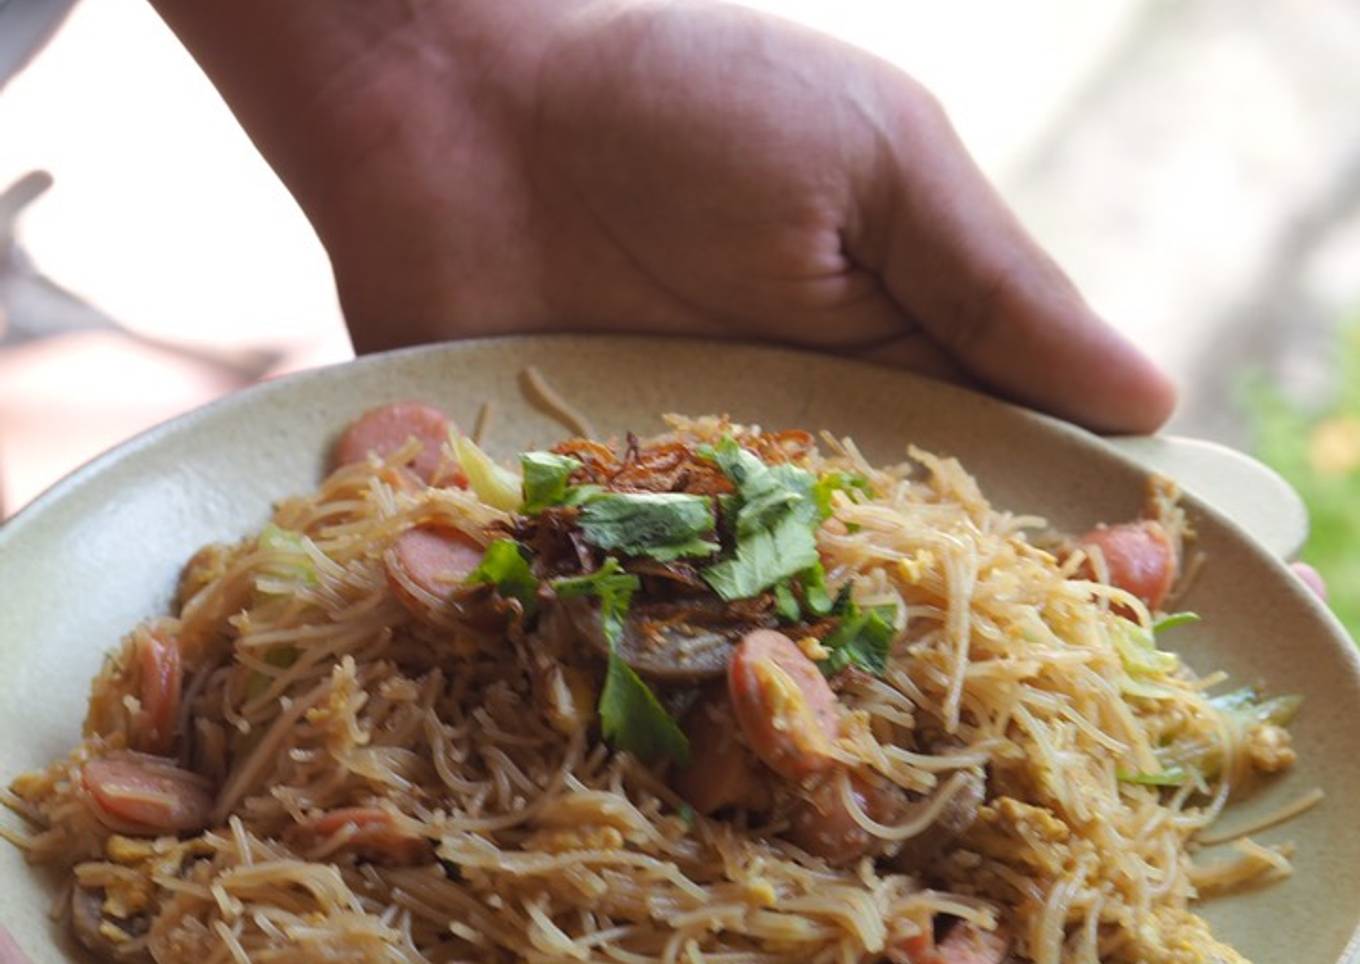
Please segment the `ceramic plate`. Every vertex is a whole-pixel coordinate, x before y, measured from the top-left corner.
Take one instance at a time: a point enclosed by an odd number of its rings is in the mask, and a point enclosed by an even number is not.
[[[960,458],[996,505],[1047,515],[1060,528],[1079,532],[1097,521],[1129,518],[1139,509],[1145,472],[1113,446],[1083,431],[1043,416],[896,371],[794,351],[693,341],[613,337],[540,337],[472,342],[391,353],[262,385],[158,427],[81,469],[43,496],[0,532],[0,781],[47,763],[77,742],[89,684],[104,654],[136,621],[165,611],[182,562],[202,543],[235,539],[262,525],[274,499],[310,489],[320,478],[328,445],[349,418],[378,403],[415,397],[442,404],[466,429],[485,399],[494,407],[486,445],[500,456],[550,443],[566,433],[521,394],[520,373],[532,363],[604,433],[656,431],[660,411],[719,412],[774,428],[803,427],[853,435],[872,461],[901,460],[908,442]],[[1296,875],[1284,883],[1203,905],[1217,932],[1256,962],[1333,962],[1360,959],[1352,945],[1360,916],[1360,842],[1352,814],[1360,782],[1360,664],[1342,628],[1262,544],[1201,500],[1189,498],[1188,507],[1209,561],[1184,604],[1205,616],[1182,655],[1196,668],[1223,667],[1235,681],[1306,696],[1294,733],[1300,762],[1288,777],[1230,811],[1230,822],[1273,809],[1316,785],[1328,794],[1321,806],[1258,839],[1296,844]],[[45,918],[51,892],[14,849],[0,846],[0,918],[39,963],[70,954]]]

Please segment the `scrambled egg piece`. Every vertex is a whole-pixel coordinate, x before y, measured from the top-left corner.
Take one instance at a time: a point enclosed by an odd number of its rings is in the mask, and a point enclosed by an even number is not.
[[[824,660],[830,656],[830,651],[814,636],[809,635],[797,640],[797,647],[810,659],[814,661]]]
[[[624,839],[619,830],[611,826],[588,825],[577,828],[552,828],[537,830],[526,839],[523,845],[526,850],[533,850],[556,854],[576,850],[616,850],[623,847]]]
[[[1008,863],[1024,863],[1044,875],[1058,876],[1065,872],[1074,856],[1070,827],[1048,810],[1008,797],[1000,797],[979,809],[977,818],[967,835],[968,847],[986,856]]]
[[[822,728],[816,721],[802,690],[789,674],[769,659],[754,663],[753,672],[765,697],[773,729],[788,734],[801,750],[825,755],[831,752],[830,742]]]
[[[911,558],[898,560],[897,565],[898,574],[903,581],[911,585],[919,584],[927,573],[936,566],[937,560],[933,552],[928,549],[920,549]]]
[[[1296,760],[1296,754],[1292,747],[1290,733],[1282,727],[1272,724],[1261,724],[1252,728],[1247,734],[1246,743],[1247,754],[1254,768],[1258,771],[1266,773],[1273,773],[1291,767]]]
[[[107,839],[105,848],[108,858],[113,862],[127,866],[135,865],[154,856],[156,852],[154,844],[150,841],[114,834]]]
[[[367,694],[359,685],[353,658],[347,655],[332,673],[332,688],[324,700],[306,711],[306,720],[325,733],[327,749],[338,759],[344,759],[358,747],[368,745],[369,735],[358,722],[358,713],[367,699]]]
[[[1191,912],[1166,908],[1153,913],[1153,919],[1137,931],[1138,960],[1157,961],[1166,964],[1251,964],[1245,958],[1213,937],[1206,922]]]
[[[746,881],[744,896],[748,902],[760,907],[772,907],[776,902],[778,896],[769,881],[763,878],[756,878]]]
[[[1065,842],[1070,836],[1070,828],[1046,809],[1029,804],[1010,797],[998,797],[991,805],[980,808],[978,820],[1006,832],[1015,833],[1028,838],[1036,838],[1048,843]]]

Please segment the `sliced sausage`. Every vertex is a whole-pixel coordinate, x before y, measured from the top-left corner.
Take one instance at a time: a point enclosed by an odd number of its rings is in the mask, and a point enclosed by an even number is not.
[[[1112,525],[1100,525],[1078,540],[1082,547],[1095,546],[1100,550],[1108,571],[1110,584],[1136,595],[1154,611],[1160,608],[1176,579],[1178,565],[1174,543],[1161,523],[1149,520]]]
[[[920,934],[902,941],[887,949],[887,960],[893,964],[1005,964],[1011,943],[1002,930],[986,931],[967,921],[956,920],[938,945],[931,933]]]
[[[413,437],[422,443],[422,448],[410,464],[411,469],[427,484],[451,483],[466,487],[466,480],[458,470],[456,464],[446,461],[442,448],[454,426],[446,414],[435,407],[417,402],[400,402],[371,409],[349,424],[334,447],[333,462],[338,466],[364,461],[371,452],[385,458],[398,450]]]
[[[135,736],[137,748],[159,755],[169,753],[173,746],[182,690],[182,666],[179,647],[175,640],[167,640],[150,633],[140,635],[137,653],[140,671],[140,702],[145,715],[145,728]]]
[[[483,548],[469,536],[458,530],[440,526],[426,525],[407,530],[398,537],[384,557],[389,584],[402,602],[417,615],[425,615],[431,600],[444,600],[464,582],[482,560]]]
[[[96,816],[113,829],[134,835],[154,835],[200,831],[209,824],[213,803],[208,781],[161,758],[140,754],[128,754],[91,760],[82,767],[82,781],[94,804]]]
[[[839,733],[839,710],[836,696],[814,663],[785,634],[762,628],[746,634],[734,652],[728,667],[728,688],[733,710],[748,745],[766,765],[789,780],[797,780],[834,766],[833,745]]]
[[[918,934],[899,940],[885,948],[885,960],[891,964],[926,964],[931,959],[927,956],[935,954],[935,945],[932,932]]]
[[[952,846],[973,824],[986,793],[986,782],[982,772],[967,771],[963,783],[943,806],[934,823],[925,831],[903,841],[901,849],[892,857],[891,864],[894,869],[906,873],[917,872]]]
[[[839,777],[834,773],[808,789],[790,814],[789,839],[806,851],[835,865],[850,863],[886,845],[862,828],[850,813],[841,796]],[[894,870],[913,874],[952,845],[972,825],[985,793],[985,780],[980,773],[968,771],[963,782],[946,801],[932,824],[920,833],[906,839],[888,861]],[[929,799],[913,800],[902,789],[877,773],[856,771],[848,775],[850,790],[859,809],[875,822],[891,827],[911,820],[931,803]]]
[[[683,718],[682,726],[690,742],[690,764],[673,775],[672,784],[676,791],[700,813],[707,815],[726,807],[736,806],[761,811],[770,806],[770,774],[740,741],[730,702],[725,688],[708,689]]]
[[[424,863],[432,859],[433,849],[430,841],[404,828],[393,814],[377,807],[351,807],[333,810],[300,825],[295,833],[306,841],[318,842],[352,828],[343,848],[366,860],[392,865],[412,865]]]
[[[878,841],[860,826],[846,807],[841,796],[839,776],[833,773],[807,792],[791,812],[788,838],[808,853],[823,858],[834,866],[852,863],[876,848]],[[890,824],[897,822],[908,805],[904,791],[877,775],[854,773],[849,776],[850,790],[859,808],[876,823]]]
[[[936,950],[939,964],[1003,964],[1009,951],[1009,941],[1004,933],[984,930],[969,922],[959,921],[949,931]]]

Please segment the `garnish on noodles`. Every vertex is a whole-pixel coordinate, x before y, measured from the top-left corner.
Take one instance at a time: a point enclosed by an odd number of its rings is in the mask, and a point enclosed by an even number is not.
[[[409,403],[368,412],[341,436],[334,469],[314,494],[282,501],[258,536],[204,548],[186,564],[173,613],[133,629],[94,683],[81,745],[66,759],[14,780],[6,801],[30,826],[7,834],[35,860],[66,873],[63,912],[81,943],[108,961],[888,961],[894,964],[998,964],[1002,961],[1240,961],[1192,909],[1216,891],[1289,873],[1287,852],[1239,838],[1237,860],[1199,863],[1194,855],[1236,788],[1294,762],[1287,725],[1299,699],[1239,689],[1218,695],[1167,644],[1194,636],[1193,615],[1168,612],[1191,531],[1169,482],[1152,479],[1144,517],[1063,539],[1037,518],[995,509],[958,462],[913,449],[903,465],[872,466],[850,442],[740,426],[722,418],[669,418],[665,435],[608,442],[577,437],[519,457],[515,470],[495,461],[431,407]]]

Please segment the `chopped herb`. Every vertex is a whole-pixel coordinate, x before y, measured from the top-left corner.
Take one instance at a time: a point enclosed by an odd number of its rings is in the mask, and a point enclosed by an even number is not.
[[[815,524],[816,506],[812,499],[813,479],[809,472],[789,464],[768,466],[752,453],[743,448],[730,436],[726,436],[710,451],[713,459],[736,488],[740,499],[740,506],[736,519],[736,533],[739,538],[770,528],[789,513],[811,525]]]
[[[735,557],[709,567],[701,575],[724,601],[754,597],[774,584],[807,568],[819,560],[812,531],[796,519],[786,516],[774,529],[760,532],[738,541]]]
[[[1296,694],[1288,694],[1262,700],[1256,690],[1249,687],[1209,698],[1210,705],[1229,718],[1233,726],[1245,732],[1258,725],[1285,726],[1291,721],[1302,703],[1302,698]],[[1179,740],[1171,741],[1156,750],[1156,755],[1163,770],[1179,769],[1207,780],[1215,779],[1222,771],[1224,760],[1220,747],[1206,744],[1190,734]]]
[[[720,493],[716,498],[720,518],[729,523],[726,529],[730,532],[734,528],[736,516],[741,504],[741,498],[734,493]]]
[[[829,593],[825,580],[825,571],[819,562],[793,576],[774,584],[775,611],[783,621],[790,623],[796,622],[801,618],[815,620],[831,614],[835,603]]]
[[[798,600],[792,590],[789,580],[783,580],[775,585],[774,590],[776,614],[783,620],[790,623],[798,621],[800,614],[800,608]]]
[[[729,436],[707,452],[737,489],[737,502],[724,505],[725,516],[731,517],[731,505],[737,505],[733,530],[736,541],[734,557],[707,568],[702,575],[717,594],[725,600],[750,598],[818,563],[814,531],[818,523],[816,506],[812,496],[813,477],[803,469],[787,464],[768,466]]]
[[[1297,713],[1303,701],[1299,694],[1283,694],[1263,701],[1255,689],[1248,687],[1210,698],[1209,703],[1221,711],[1235,715],[1247,727],[1259,724],[1287,725]]]
[[[1119,625],[1112,635],[1111,639],[1127,672],[1135,676],[1164,676],[1174,672],[1179,666],[1179,658],[1174,654],[1158,649],[1150,632],[1139,625],[1128,620],[1120,620]]]
[[[560,505],[579,507],[590,501],[600,494],[606,491],[602,486],[591,483],[568,487],[561,501]]]
[[[1237,690],[1211,697],[1208,701],[1215,708],[1225,711],[1238,711],[1249,708],[1257,703],[1259,696],[1256,690],[1252,687],[1244,687]]]
[[[1197,613],[1187,611],[1167,615],[1153,622],[1151,630],[1154,635],[1179,626],[1199,622],[1201,618]]]
[[[570,476],[583,465],[579,460],[551,452],[534,451],[521,454],[520,459],[523,482],[523,504],[520,511],[526,514],[533,514],[549,506],[560,504],[567,496]]]
[[[813,616],[820,617],[828,615],[832,612],[835,602],[829,594],[825,579],[826,575],[822,565],[819,561],[798,575],[803,594],[803,602],[806,609]]]
[[[1245,710],[1249,707],[1254,706],[1261,697],[1254,687],[1245,687],[1226,693],[1220,693],[1216,696],[1210,696],[1209,705],[1225,711]]]
[[[582,576],[557,579],[551,585],[558,595],[565,597],[584,596],[595,596],[600,600],[602,625],[606,638],[612,647],[621,638],[625,619],[632,595],[641,586],[637,576],[623,571],[615,558],[609,556],[599,570]]]
[[[896,634],[895,623],[897,611],[894,605],[875,606],[863,611],[852,603],[834,631],[821,644],[830,651],[829,657],[817,664],[826,676],[833,676],[848,666],[854,666],[880,677],[886,670],[892,642]]]
[[[1173,699],[1181,695],[1182,691],[1164,684],[1138,678],[1126,673],[1120,681],[1120,690],[1123,695],[1152,700]]]
[[[750,476],[740,490],[743,501],[737,517],[737,533],[739,537],[767,529],[789,515],[804,521],[811,529],[817,522],[815,503],[812,498],[812,476],[804,470],[789,464],[766,466],[753,456],[740,450],[763,468],[764,472]]]
[[[693,830],[697,823],[697,816],[693,807],[689,804],[682,801],[677,809],[677,813],[688,829]]]
[[[510,471],[497,464],[467,436],[458,436],[453,439],[454,451],[460,465],[467,477],[471,489],[481,501],[495,508],[509,512],[517,511],[522,503],[521,480]]]
[[[849,580],[843,584],[831,606],[830,615],[834,615],[843,616],[850,612],[854,604],[852,598],[852,585]]]
[[[836,491],[845,491],[858,490],[872,497],[874,493],[867,478],[859,474],[840,471],[834,471],[823,474],[814,484],[812,492],[818,510],[819,518],[824,520],[832,514],[832,493]]]
[[[610,556],[599,570],[584,576],[555,580],[551,585],[564,597],[594,595],[600,600],[602,626],[610,647],[605,683],[598,704],[603,735],[615,746],[648,762],[667,755],[683,764],[689,761],[689,740],[647,685],[625,661],[617,655],[615,648],[622,635],[626,615],[632,594],[640,587],[637,576],[622,571],[617,560]]]
[[[465,581],[468,585],[492,584],[502,596],[519,600],[527,616],[536,611],[538,582],[520,545],[512,539],[502,537],[488,545],[478,566],[470,573]]]
[[[607,550],[615,550],[631,555],[646,555],[664,562],[683,557],[708,556],[718,551],[718,543],[701,538],[714,530],[712,501],[709,497],[682,493],[630,493],[602,492],[585,499],[580,518],[582,535],[592,544]]]
[[[1181,767],[1170,767],[1158,772],[1139,772],[1117,771],[1116,776],[1122,782],[1155,787],[1178,787],[1184,785],[1190,778],[1190,774]]]
[[[613,745],[632,754],[645,762],[651,762],[662,757],[670,757],[683,766],[689,761],[689,743],[687,737],[647,685],[623,659],[612,652],[609,657],[605,681],[598,706],[603,734]]]

